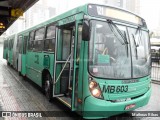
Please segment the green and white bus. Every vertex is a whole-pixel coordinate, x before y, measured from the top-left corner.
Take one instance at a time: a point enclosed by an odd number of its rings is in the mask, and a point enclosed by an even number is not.
[[[29,78],[43,89],[48,99],[55,98],[59,99],[63,103],[71,109],[71,111],[76,111],[85,118],[106,118],[118,114],[130,111],[143,106],[148,103],[151,93],[151,60],[149,36],[149,31],[147,28],[145,20],[138,16],[128,11],[118,8],[95,4],[86,4],[59,15],[33,27],[23,31],[15,35],[15,46],[13,62],[16,63],[15,68],[24,76]]]

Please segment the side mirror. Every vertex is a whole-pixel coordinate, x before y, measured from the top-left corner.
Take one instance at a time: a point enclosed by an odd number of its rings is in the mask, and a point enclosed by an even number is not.
[[[85,20],[83,23],[82,32],[82,40],[87,41],[89,41],[90,37],[89,23],[89,22]]]

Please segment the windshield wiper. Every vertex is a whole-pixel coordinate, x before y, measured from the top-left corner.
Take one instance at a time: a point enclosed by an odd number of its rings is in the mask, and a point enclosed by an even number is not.
[[[136,42],[137,47],[139,47],[141,36],[140,31],[141,27],[139,25],[138,28],[136,30],[135,34],[136,36],[139,32],[138,39],[137,44]]]
[[[120,29],[116,26],[116,24],[112,22],[112,20],[109,20],[109,19],[107,21],[109,23],[109,26],[111,30],[120,42],[122,45],[126,45],[127,58],[128,57],[128,45],[129,44],[126,37],[126,33],[124,32],[124,36]],[[118,33],[121,36],[122,39],[119,39],[118,35],[117,35],[117,32],[118,32]],[[114,28],[116,29],[117,32],[115,32]],[[123,40],[123,41],[120,40]],[[123,41],[125,41],[123,42]]]
[[[128,53],[129,55],[128,48],[128,44],[129,44],[126,37],[126,32],[124,32],[124,36],[125,36],[127,42],[126,47],[127,58],[129,56]]]
[[[134,35],[132,33],[132,37],[134,42],[135,47],[136,59],[138,59],[137,47],[140,45],[137,45]]]
[[[111,29],[115,33],[114,28],[115,28],[118,33],[121,37],[124,42],[123,42],[123,44],[130,44],[128,43],[126,36],[124,36],[120,29],[116,26],[116,24],[112,22],[112,20],[109,20],[109,19],[107,21],[109,23],[110,26],[109,26]],[[117,34],[116,37],[117,37]],[[113,27],[115,27],[113,28]]]
[[[134,36],[134,34],[132,34],[132,37],[134,41],[134,45],[135,45],[135,53],[136,53],[136,59],[138,59],[137,47],[139,47],[139,44],[140,44],[140,39],[141,39],[140,29],[142,28],[139,25],[138,28],[136,29],[135,36]],[[135,36],[137,36],[138,35],[138,40],[136,41]],[[138,35],[139,34],[139,35]]]

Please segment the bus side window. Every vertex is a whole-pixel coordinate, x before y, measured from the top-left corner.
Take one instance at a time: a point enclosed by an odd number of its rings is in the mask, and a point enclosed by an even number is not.
[[[34,31],[31,31],[29,36],[28,49],[29,50],[33,50],[34,46]]]
[[[12,48],[13,50],[14,41],[14,37],[12,40]]]
[[[44,40],[43,42],[45,32],[45,28],[41,28],[37,30],[36,29],[35,36],[34,45],[35,51],[42,51],[43,50],[43,46]]]
[[[54,52],[55,48],[55,38],[56,30],[54,29],[56,29],[54,25],[49,26],[47,27],[46,38],[44,42],[44,51],[49,51]]]
[[[10,39],[10,51],[12,47],[11,48],[12,44],[12,39]]]
[[[10,50],[14,48],[13,47],[14,39],[11,39],[10,42]]]
[[[12,48],[12,39],[10,39],[10,51]]]
[[[26,54],[27,43],[28,37],[29,36],[24,36],[24,43],[23,54]]]
[[[8,39],[8,48],[10,51],[10,39]]]
[[[18,52],[19,44],[19,37],[17,40],[16,48],[16,52]]]
[[[4,48],[5,50],[8,46],[8,40],[5,40],[4,43]]]
[[[18,41],[17,46],[18,44],[17,48],[19,53],[22,53],[22,36],[20,36],[18,37]]]
[[[77,63],[78,64],[79,64],[80,54],[80,47],[82,39],[82,25],[79,25],[78,28],[78,35],[77,48],[77,58],[76,56],[77,60],[76,59]]]

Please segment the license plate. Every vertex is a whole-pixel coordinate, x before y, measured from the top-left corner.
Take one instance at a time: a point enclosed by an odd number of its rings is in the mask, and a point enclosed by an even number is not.
[[[125,108],[125,110],[128,110],[135,107],[135,104],[129,104],[131,105],[127,105]]]

